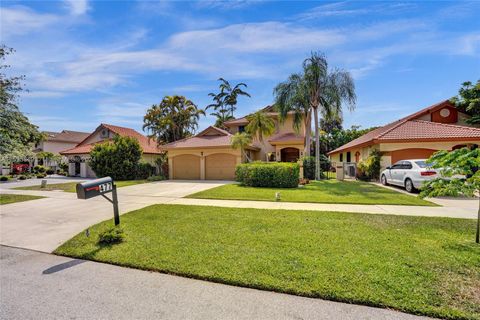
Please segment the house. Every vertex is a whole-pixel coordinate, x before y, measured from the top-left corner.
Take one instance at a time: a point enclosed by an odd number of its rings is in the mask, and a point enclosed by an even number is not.
[[[428,107],[408,116],[374,130],[328,153],[334,163],[355,164],[366,159],[372,150],[376,149],[382,152],[381,165],[383,169],[399,160],[410,159],[421,159],[430,157],[433,153],[439,150],[451,150],[471,145],[480,145],[480,129],[469,125],[465,121],[470,117],[458,110],[447,100]]]
[[[41,152],[49,152],[55,155],[59,155],[61,151],[75,147],[79,143],[87,137],[90,134],[86,132],[82,132],[67,130],[63,130],[60,132],[55,132],[45,131],[41,132],[46,136],[46,139],[36,144],[35,144],[33,152],[37,154]],[[33,163],[33,165],[43,165],[51,168],[55,170],[60,168],[58,168],[59,163],[54,160],[50,159],[46,159],[36,158]]]
[[[69,166],[68,174],[71,176],[88,177],[96,177],[95,174],[88,164],[88,161],[90,157],[89,153],[96,144],[109,140],[112,140],[116,135],[133,137],[137,139],[143,151],[142,157],[141,161],[155,165],[155,160],[163,153],[157,147],[156,142],[139,133],[133,129],[106,124],[100,124],[93,132],[89,134],[74,147],[60,152],[60,153],[68,158]]]
[[[231,139],[233,134],[244,131],[248,122],[247,117],[243,117],[225,122],[226,130],[211,126],[194,136],[164,145],[162,149],[168,151],[169,171],[170,179],[233,180],[235,176],[235,166],[245,160],[240,150],[236,150],[231,147]],[[293,128],[293,115],[289,113],[282,123],[272,105],[261,110],[268,114],[274,121],[276,126],[275,133],[269,137],[265,137],[263,142],[255,140],[246,149],[247,156],[253,160],[295,162],[302,156],[305,147],[304,126],[300,128],[298,134]]]

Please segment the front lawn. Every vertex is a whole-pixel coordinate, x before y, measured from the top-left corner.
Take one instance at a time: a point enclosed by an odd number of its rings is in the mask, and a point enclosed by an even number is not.
[[[109,220],[91,227],[89,238],[82,232],[58,248],[55,253],[64,255],[236,285],[327,299],[396,309],[412,313],[456,319],[480,319],[480,246],[474,243],[475,220],[460,219],[302,211],[249,209],[171,205],[153,205],[121,216],[121,225],[125,232],[125,242],[109,246],[97,245],[98,234],[112,226],[114,221]]]
[[[28,195],[10,194],[0,194],[0,205],[9,204],[11,203],[20,202],[43,198],[45,197]]]
[[[76,184],[80,182],[59,183],[51,184],[47,184],[46,188],[41,188],[40,182],[39,185],[19,187],[13,189],[26,190],[51,191],[60,191],[71,192],[76,193]],[[147,180],[128,180],[126,181],[114,181],[118,188],[123,187],[139,184],[147,183]]]
[[[248,187],[237,184],[229,184],[199,192],[188,196],[190,198],[215,199],[250,200],[275,201],[275,193],[280,191],[281,201],[292,202],[329,203],[358,204],[380,204],[403,205],[436,206],[435,204],[421,199],[417,197],[380,187],[366,182],[354,181],[323,180],[321,181],[314,181],[302,188],[289,189],[275,188],[264,188]]]

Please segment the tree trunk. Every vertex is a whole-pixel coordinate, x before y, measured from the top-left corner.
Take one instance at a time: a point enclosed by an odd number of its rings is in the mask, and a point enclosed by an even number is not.
[[[311,144],[311,111],[309,111],[306,116],[305,121],[305,126],[304,130],[305,138],[305,143],[304,156],[310,156],[311,152],[310,148]]]
[[[476,243],[480,243],[480,195],[479,197],[479,206],[477,220],[476,239]]]
[[[319,137],[319,126],[318,111],[318,107],[314,108],[314,114],[315,142],[315,174],[316,180],[320,180],[320,162],[319,164],[320,158]]]

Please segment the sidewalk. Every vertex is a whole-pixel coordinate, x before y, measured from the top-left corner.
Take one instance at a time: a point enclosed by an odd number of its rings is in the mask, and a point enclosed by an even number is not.
[[[2,290],[0,290],[0,319],[7,319],[142,319],[249,319],[321,319],[364,320],[371,319],[394,320],[418,320],[426,318],[390,310],[302,297],[220,284],[163,274],[120,267],[106,264],[63,257],[26,250],[1,246],[0,262]]]

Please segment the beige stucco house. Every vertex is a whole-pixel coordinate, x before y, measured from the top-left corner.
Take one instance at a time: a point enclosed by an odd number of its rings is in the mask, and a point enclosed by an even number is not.
[[[37,154],[41,152],[50,152],[55,155],[59,155],[61,151],[73,148],[74,147],[83,140],[90,134],[86,132],[81,132],[68,130],[64,130],[60,132],[55,132],[45,131],[41,132],[46,136],[45,140],[35,144],[33,151]],[[54,160],[34,158],[33,166],[40,164],[51,168],[55,170],[58,169],[59,163]],[[67,161],[66,157],[62,160]]]
[[[59,152],[68,158],[69,166],[68,174],[71,176],[86,177],[93,178],[97,176],[95,174],[88,164],[90,158],[89,154],[94,145],[108,140],[112,140],[116,135],[133,137],[138,140],[143,152],[141,161],[149,163],[154,167],[156,159],[160,157],[162,151],[157,147],[156,142],[139,133],[133,129],[106,124],[100,124],[93,132],[89,134],[80,142],[72,148]]]
[[[413,114],[374,130],[334,150],[329,153],[331,160],[337,164],[342,163],[348,163],[355,164],[367,158],[372,150],[376,149],[382,152],[382,169],[400,160],[411,159],[422,159],[430,157],[433,153],[439,150],[451,150],[470,145],[480,145],[480,129],[469,125],[465,121],[469,116],[457,110],[453,104],[446,100],[423,109]]]
[[[231,138],[233,134],[244,131],[248,122],[247,117],[243,117],[225,122],[226,130],[210,126],[195,136],[181,140],[162,146],[162,150],[168,151],[169,171],[170,179],[230,180],[234,180],[235,176],[235,167],[244,160],[240,150],[236,150],[231,147]],[[246,152],[251,160],[295,162],[302,156],[305,146],[304,127],[300,128],[298,134],[293,128],[293,117],[290,113],[282,123],[272,105],[263,109],[275,122],[276,128],[275,133],[269,137],[265,137],[263,142],[255,140],[247,147]]]

